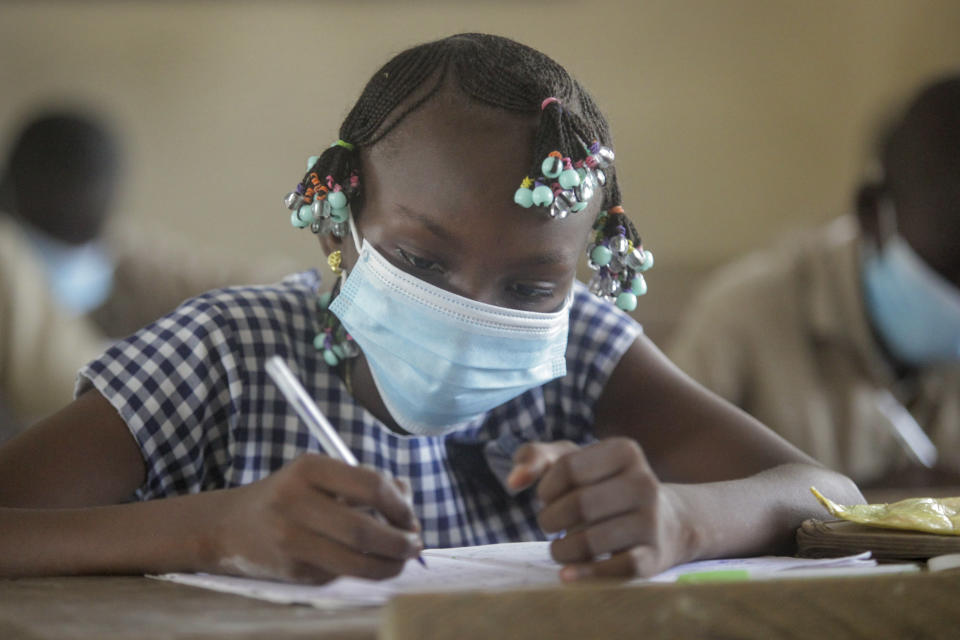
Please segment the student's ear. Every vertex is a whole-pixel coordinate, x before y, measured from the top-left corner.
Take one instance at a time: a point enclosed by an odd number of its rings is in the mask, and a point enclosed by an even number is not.
[[[855,209],[858,222],[864,236],[876,243],[882,242],[882,238],[880,226],[880,215],[883,198],[887,197],[882,183],[868,181],[861,184],[855,196]]]
[[[334,251],[342,249],[343,243],[342,239],[334,237],[333,234],[327,233],[322,233],[317,235],[320,244],[325,255],[328,256]]]

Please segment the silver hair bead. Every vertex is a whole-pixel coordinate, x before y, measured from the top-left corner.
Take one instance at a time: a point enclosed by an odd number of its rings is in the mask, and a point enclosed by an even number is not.
[[[605,146],[601,146],[595,155],[601,168],[606,168],[613,164],[615,157],[613,150]]]
[[[571,210],[569,205],[560,198],[556,198],[550,207],[549,214],[552,218],[563,219],[569,214]]]
[[[341,239],[345,237],[347,232],[347,228],[346,223],[342,222],[333,222],[331,226],[331,232],[334,237]]]
[[[302,202],[302,196],[295,191],[291,191],[285,196],[283,200],[284,205],[287,209],[294,210],[298,210]]]
[[[355,357],[361,353],[359,347],[354,340],[345,340],[339,344],[343,351],[345,357],[350,358]]]
[[[621,286],[619,279],[612,277],[608,277],[604,279],[602,292],[607,296],[615,296],[620,292]]]
[[[606,176],[604,172],[599,168],[594,171],[597,181],[601,187],[606,184]]]
[[[607,266],[609,270],[613,272],[617,272],[621,271],[624,265],[619,254],[614,253],[611,257],[610,261]]]
[[[323,216],[323,200],[315,199],[311,205],[311,211],[313,215],[315,220],[320,220]]]
[[[629,241],[624,235],[618,235],[610,240],[609,246],[615,255],[622,255],[628,251],[629,247]]]
[[[579,201],[584,202],[590,200],[594,193],[594,180],[592,173],[588,173],[586,178],[582,180],[580,185],[575,188],[575,195]]]
[[[591,294],[598,296],[604,295],[603,290],[603,276],[599,273],[594,275],[591,279],[588,284],[588,289]]]
[[[576,203],[576,198],[572,190],[563,190],[558,193],[553,202],[550,208],[550,215],[559,219],[563,219],[571,212],[573,204]]]
[[[628,254],[625,258],[624,263],[630,268],[637,270],[641,268],[645,261],[644,253],[639,249],[635,249]]]
[[[311,233],[317,234],[321,233],[322,229],[322,223],[318,221],[314,221],[310,226]]]

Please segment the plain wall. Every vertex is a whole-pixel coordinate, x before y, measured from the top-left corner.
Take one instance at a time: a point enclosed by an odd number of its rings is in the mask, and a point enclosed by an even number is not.
[[[658,261],[638,315],[661,334],[704,269],[766,243],[784,231],[809,226],[846,210],[874,124],[894,103],[933,74],[960,67],[960,2],[952,0],[786,2],[765,0],[428,2],[353,1],[277,2],[17,2],[0,4],[0,147],[4,147],[20,119],[37,104],[81,102],[107,113],[127,140],[128,170],[118,206],[150,231],[183,234],[200,247],[242,260],[253,253],[288,254],[306,267],[324,263],[313,235],[292,230],[280,198],[301,178],[305,158],[330,145],[347,110],[372,72],[393,53],[415,43],[460,31],[490,31],[517,38],[552,55],[590,88],[612,122],[625,205]]]

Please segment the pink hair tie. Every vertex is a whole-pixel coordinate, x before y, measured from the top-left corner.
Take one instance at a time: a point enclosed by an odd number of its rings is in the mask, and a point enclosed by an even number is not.
[[[542,111],[546,109],[548,105],[554,102],[560,104],[560,100],[555,97],[548,97],[542,102],[541,107]]]

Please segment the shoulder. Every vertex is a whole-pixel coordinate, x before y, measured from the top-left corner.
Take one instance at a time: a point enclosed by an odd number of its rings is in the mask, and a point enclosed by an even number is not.
[[[312,325],[316,297],[320,281],[319,275],[313,270],[290,275],[274,285],[234,286],[212,290],[185,301],[171,313],[153,324],[159,330],[189,330],[205,334],[220,333],[233,333],[246,340],[250,338],[249,332],[263,332],[305,329]]]
[[[290,275],[274,285],[236,286],[213,290],[187,300],[174,310],[128,337],[117,341],[102,355],[81,370],[77,393],[83,392],[90,382],[102,390],[108,385],[115,387],[126,385],[115,376],[118,371],[137,372],[138,376],[180,377],[192,379],[192,375],[209,376],[217,372],[236,372],[247,361],[252,364],[269,351],[289,350],[294,343],[312,344],[316,289],[320,279],[314,271]]]
[[[574,281],[574,296],[571,306],[569,320],[568,348],[595,351],[599,349],[605,352],[616,350],[618,346],[625,342],[627,347],[643,330],[636,320],[613,304],[590,293],[585,285],[579,281]],[[625,351],[625,346],[620,352]]]

